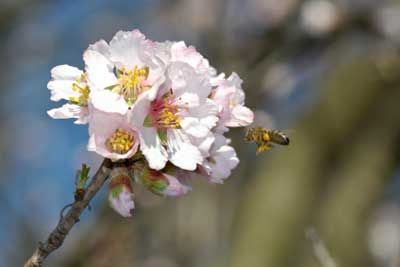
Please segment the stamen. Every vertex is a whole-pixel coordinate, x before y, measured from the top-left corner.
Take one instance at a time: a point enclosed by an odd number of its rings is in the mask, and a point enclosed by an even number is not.
[[[90,91],[89,87],[86,84],[86,76],[87,75],[83,74],[72,84],[72,89],[73,91],[78,93],[80,95],[71,97],[70,96],[69,101],[72,105],[73,104],[83,107],[86,107],[88,104],[89,95]]]
[[[121,128],[118,128],[110,138],[106,140],[106,147],[112,152],[114,152],[120,154],[124,154],[128,152],[133,146],[135,140],[133,134],[128,131]]]
[[[179,108],[175,104],[173,98],[173,93],[171,89],[161,97],[156,100],[152,102],[152,106],[151,111],[146,118],[143,125],[146,127],[156,127],[159,129],[164,129],[169,128],[178,129],[182,126],[180,126],[181,119],[179,115]]]
[[[162,104],[157,119],[157,123],[159,127],[164,128],[171,128],[176,129],[180,128],[180,125],[181,119],[178,115],[179,111],[177,105],[176,107],[172,100],[173,97],[173,93],[172,89],[166,93],[162,98]]]
[[[160,127],[165,128],[172,128],[176,129],[180,128],[180,123],[181,119],[180,118],[177,114],[178,111],[176,107],[166,105],[161,111],[158,117],[157,122]]]
[[[142,68],[135,66],[133,70],[128,70],[124,68],[117,70],[117,75],[119,83],[117,90],[119,94],[123,96],[128,105],[133,105],[139,95],[143,92],[149,89],[149,85],[145,83],[149,74],[149,67],[146,66]]]

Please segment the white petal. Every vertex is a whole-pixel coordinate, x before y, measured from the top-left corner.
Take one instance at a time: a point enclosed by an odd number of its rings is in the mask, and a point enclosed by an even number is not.
[[[214,68],[210,67],[208,60],[204,58],[201,54],[197,52],[195,48],[192,46],[187,47],[185,43],[182,41],[180,42],[174,42],[171,47],[172,61],[181,61],[186,63],[193,67],[197,72],[203,74],[213,76],[216,72]]]
[[[53,80],[48,82],[47,87],[51,92],[51,95],[50,99],[53,101],[58,101],[62,99],[69,100],[70,98],[71,97],[78,96],[78,94],[72,90],[72,84],[76,81],[72,80]]]
[[[175,104],[181,107],[182,108],[187,108],[197,106],[199,106],[200,102],[200,99],[198,94],[189,92],[186,92],[182,94],[176,99]]]
[[[121,114],[126,114],[129,108],[125,101],[123,97],[109,90],[100,90],[102,91],[97,91],[91,92],[90,97],[91,102],[95,108],[100,110],[104,112],[113,112]]]
[[[228,178],[231,174],[231,170],[235,168],[238,164],[239,163],[239,159],[237,158],[235,150],[230,146],[225,145],[221,147],[213,158],[215,162],[214,166],[212,168],[211,177],[211,181],[214,182],[218,183],[222,183],[224,179]]]
[[[140,129],[140,147],[143,154],[146,158],[149,164],[150,168],[157,170],[159,170],[165,167],[167,160],[167,155],[165,149],[162,147],[161,142],[158,136],[155,128],[146,128],[144,127]]]
[[[80,78],[83,72],[77,68],[67,65],[61,65],[54,67],[51,71],[52,80],[46,85],[51,92],[51,101],[58,101],[62,99],[68,100],[74,96],[78,96],[78,94],[72,90],[72,84],[79,78]]]
[[[160,86],[164,83],[165,79],[165,77],[166,76],[162,75],[158,77],[157,78],[152,84],[151,88],[148,90],[140,94],[139,98],[138,99],[135,104],[136,105],[140,99],[141,98],[145,98],[151,101],[155,100],[160,89]]]
[[[135,103],[135,104],[132,108],[132,110],[130,120],[134,126],[138,129],[139,129],[143,128],[143,124],[145,119],[149,112],[151,101],[145,95],[141,95]]]
[[[186,109],[186,112],[181,112],[182,119],[181,123],[180,123],[185,132],[195,137],[205,137],[212,128],[215,127],[219,119],[217,115],[218,113],[218,107],[213,101],[209,100],[196,107],[193,107]]]
[[[210,154],[210,150],[215,140],[215,138],[214,133],[209,132],[209,134],[204,138],[196,138],[194,137],[190,138],[192,144],[196,146],[200,151],[203,157],[203,158],[207,158]]]
[[[136,30],[130,32],[126,31],[121,31],[117,32],[113,38],[110,43],[110,49],[111,59],[118,67],[124,66],[128,68],[132,68],[135,66],[142,67],[143,65],[142,60],[140,54],[143,49],[145,37],[140,31]]]
[[[204,125],[200,123],[200,119],[191,117],[184,117],[180,123],[180,125],[185,132],[195,137],[199,138],[204,137],[209,133],[210,129]]]
[[[48,111],[47,112],[49,116],[55,119],[62,119],[79,118],[81,113],[81,107],[77,105],[71,104],[65,104],[59,108],[52,109]]]
[[[252,111],[248,108],[247,107],[239,105],[232,109],[231,119],[225,123],[225,126],[232,127],[241,127],[249,125],[253,122],[254,118],[254,115]]]
[[[211,85],[207,76],[202,75],[196,72],[194,68],[187,64],[182,62],[172,62],[168,68],[167,75],[171,81],[171,85],[175,95],[179,96],[185,93],[194,93],[198,95],[202,99],[206,99],[211,91]]]
[[[82,75],[83,72],[77,68],[69,65],[60,65],[53,68],[52,67],[51,74],[52,78],[56,80],[74,80]]]
[[[114,66],[112,64],[105,56],[98,52],[93,50],[87,50],[84,54],[83,58],[85,62],[87,75],[88,84],[92,90],[99,90],[117,84],[117,79],[114,74],[113,69]]]
[[[74,124],[87,124],[89,121],[89,112],[87,107],[83,108],[81,108],[81,112],[79,118],[76,118],[78,119],[74,121]]]
[[[88,49],[91,50],[98,52],[107,58],[109,58],[110,54],[110,48],[106,41],[102,40],[100,40],[95,43],[90,45]]]
[[[238,164],[239,160],[233,147],[229,146],[230,140],[226,138],[220,134],[215,134],[215,141],[212,147],[210,154],[212,161],[205,161],[203,166],[210,176],[209,178],[211,182],[218,183],[223,183],[223,180],[229,177],[231,173],[231,170],[235,168]]]
[[[197,168],[197,164],[201,164],[203,160],[202,154],[198,148],[191,144],[189,140],[178,130],[172,130],[168,132],[168,148],[167,146],[170,161],[176,166],[181,168],[185,170],[193,171]]]

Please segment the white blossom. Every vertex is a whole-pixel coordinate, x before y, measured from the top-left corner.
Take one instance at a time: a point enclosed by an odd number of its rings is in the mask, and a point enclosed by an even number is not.
[[[125,217],[129,217],[134,207],[131,177],[154,193],[164,196],[182,196],[190,190],[185,181],[200,175],[207,177],[210,182],[222,184],[239,162],[234,148],[230,146],[230,140],[223,136],[232,127],[245,127],[253,122],[253,113],[245,104],[245,94],[242,88],[242,81],[236,73],[232,73],[227,79],[224,74],[218,75],[207,59],[200,54],[195,48],[184,43],[171,41],[157,42],[149,40],[138,30],[117,32],[110,42],[101,40],[89,46],[83,55],[85,66],[84,71],[68,65],[57,66],[51,70],[51,80],[48,84],[52,101],[66,100],[63,106],[47,111],[51,117],[57,119],[75,118],[78,124],[88,123],[89,135],[88,150],[115,161],[130,162],[132,170],[124,170],[123,174],[110,179],[109,203],[118,213]]]
[[[140,140],[141,150],[145,156],[151,168],[158,170],[162,169],[169,159],[174,165],[183,169],[192,171],[197,168],[197,164],[201,164],[203,160],[201,152],[191,141],[191,138],[206,138],[211,129],[215,126],[218,120],[217,113],[217,107],[213,101],[207,98],[211,91],[211,86],[208,80],[203,76],[198,74],[190,65],[180,62],[175,62],[170,65],[166,72],[166,81],[161,85],[156,97],[152,102],[145,98],[133,108],[135,116],[132,117],[134,122],[140,133]]]
[[[83,72],[77,68],[67,65],[60,65],[55,67],[51,71],[51,75],[52,79],[47,86],[51,93],[50,99],[53,101],[67,100],[69,102],[58,108],[52,109],[48,111],[48,115],[55,119],[65,119],[74,118],[76,119],[75,124],[86,124],[88,115],[87,104],[89,92],[89,89],[86,83],[86,78]]]
[[[226,138],[220,134],[216,134],[214,143],[211,147],[210,154],[206,159],[202,165],[211,182],[216,183],[223,183],[224,179],[228,178],[231,174],[232,169],[233,169],[239,164],[239,160],[233,147],[229,146],[230,140]]]
[[[223,132],[227,131],[226,127],[242,127],[250,125],[253,121],[254,115],[252,111],[244,105],[245,95],[243,90],[241,86],[242,82],[240,78],[236,73],[232,73],[226,80],[222,74],[212,81],[218,86],[214,90],[212,95],[212,99],[218,104],[219,110],[220,122],[221,128]]]

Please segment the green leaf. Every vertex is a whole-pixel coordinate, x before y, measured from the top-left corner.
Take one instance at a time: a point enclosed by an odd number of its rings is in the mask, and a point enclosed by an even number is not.
[[[76,187],[78,189],[84,189],[86,186],[86,182],[88,181],[89,177],[90,166],[89,168],[86,164],[82,164],[82,165],[81,169],[77,172]]]

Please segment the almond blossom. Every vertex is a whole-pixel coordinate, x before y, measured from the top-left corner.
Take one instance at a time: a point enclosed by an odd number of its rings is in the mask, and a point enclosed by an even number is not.
[[[231,171],[239,164],[239,160],[235,151],[233,147],[229,146],[230,140],[226,138],[220,134],[216,134],[214,143],[211,147],[210,153],[203,163],[202,166],[205,172],[208,176],[210,181],[214,183],[223,183],[224,179],[228,178],[231,174]]]
[[[191,138],[205,138],[218,121],[217,112],[217,107],[213,101],[207,98],[211,91],[211,86],[208,80],[201,75],[197,74],[195,70],[186,63],[178,62],[173,62],[166,71],[166,82],[161,85],[156,97],[152,102],[143,100],[134,110],[136,116],[133,117],[133,122],[139,129],[141,141],[141,149],[147,160],[151,168],[158,170],[164,168],[168,160],[176,166],[186,170],[194,171],[203,160],[200,150],[191,142]]]
[[[47,86],[51,93],[50,99],[53,101],[67,100],[68,102],[61,107],[49,110],[48,115],[56,119],[65,119],[74,118],[76,119],[75,124],[87,124],[88,112],[87,107],[89,94],[90,90],[86,82],[86,75],[80,70],[78,68],[67,65],[60,65],[55,67],[51,71],[51,75],[52,79]]]
[[[144,97],[153,100],[156,95],[159,86],[164,80],[163,72],[166,67],[157,55],[152,41],[147,40],[143,34],[137,31],[127,32],[121,31],[116,34],[109,44],[102,40],[90,46],[84,54],[84,59],[86,68],[88,84],[93,90],[90,97],[93,105],[98,109],[108,112],[115,112],[124,114],[133,106],[140,97]]]
[[[250,125],[254,119],[254,115],[252,111],[248,108],[244,106],[245,95],[243,90],[241,86],[242,82],[240,78],[236,73],[232,73],[226,80],[223,75],[221,75],[212,81],[217,85],[212,94],[212,99],[218,104],[219,108],[220,123],[221,127],[219,128],[224,132],[229,130],[225,127],[242,127]]]
[[[235,72],[226,79],[224,74],[217,75],[217,72],[195,48],[184,43],[171,41],[157,42],[149,40],[138,30],[117,32],[110,42],[101,40],[89,46],[82,56],[85,66],[84,71],[68,65],[61,65],[52,69],[51,74],[52,80],[47,84],[53,101],[65,100],[67,103],[60,107],[47,111],[51,117],[57,119],[74,118],[77,124],[88,124],[89,136],[88,149],[119,164],[110,179],[109,203],[123,217],[130,217],[134,208],[133,195],[133,182],[137,182],[155,194],[163,196],[182,196],[191,190],[186,183],[189,179],[195,179],[199,174],[214,183],[222,183],[239,163],[237,155],[229,140],[222,134],[227,134],[230,127],[243,127],[252,123],[254,115],[252,111],[245,106],[245,94],[242,88],[242,81]]]
[[[109,158],[115,160],[123,159],[132,157],[138,150],[139,143],[138,132],[130,122],[130,117],[133,116],[132,111],[124,115],[117,113],[108,113],[97,109],[91,105],[89,107],[90,112],[89,117],[89,137],[88,150],[95,152],[106,158]]]

